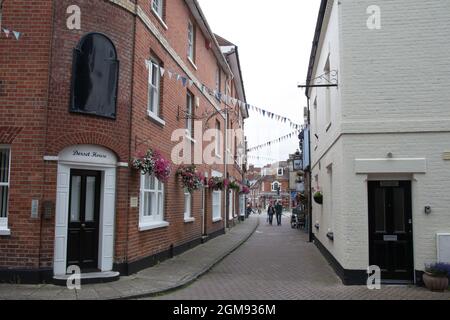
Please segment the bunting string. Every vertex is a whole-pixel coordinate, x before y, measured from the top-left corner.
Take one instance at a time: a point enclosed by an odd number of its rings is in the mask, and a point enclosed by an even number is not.
[[[267,142],[251,148],[247,149],[247,152],[250,152],[257,151],[266,147],[269,147],[278,143],[280,143],[286,140],[296,136],[298,133],[297,129],[296,131],[281,137]]]
[[[10,28],[0,28],[0,35],[3,30],[3,32],[7,38],[11,38],[11,33],[15,39],[18,40],[23,34],[21,32],[9,29]]]
[[[248,159],[259,160],[257,161],[261,160],[275,162],[276,160],[276,159],[264,156],[256,155],[258,156],[252,155],[247,155],[247,157]]]
[[[145,63],[147,69],[149,69],[152,65],[156,67],[159,71],[161,77],[167,76],[170,80],[174,80],[181,83],[183,87],[191,88],[195,84],[204,94],[208,94],[214,97],[218,100],[224,103],[229,107],[237,108],[235,107],[238,106],[242,108],[244,107],[270,119],[274,119],[283,123],[288,123],[291,128],[298,130],[302,129],[302,126],[296,123],[288,118],[249,104],[245,102],[218,91],[219,90],[213,90],[208,87],[202,83],[193,80],[172,70],[169,70],[160,66],[156,64],[150,60],[146,60]]]

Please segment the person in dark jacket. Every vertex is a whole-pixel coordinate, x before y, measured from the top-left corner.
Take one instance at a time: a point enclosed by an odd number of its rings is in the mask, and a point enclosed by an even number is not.
[[[271,204],[273,203],[270,203],[268,208],[268,212],[267,210],[269,224],[272,225],[273,221],[273,217],[275,213],[275,209],[273,205]]]
[[[282,203],[278,201],[275,207],[277,223],[278,226],[281,226],[281,221],[283,208],[281,204]]]

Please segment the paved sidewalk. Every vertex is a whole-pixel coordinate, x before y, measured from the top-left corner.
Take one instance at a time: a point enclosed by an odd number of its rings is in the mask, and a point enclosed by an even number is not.
[[[206,272],[245,242],[255,231],[259,223],[259,219],[253,215],[250,219],[238,224],[226,234],[194,248],[182,254],[153,267],[142,271],[137,274],[127,277],[121,277],[118,281],[109,283],[82,285],[81,290],[70,290],[65,287],[46,284],[42,285],[24,285],[0,284],[0,300],[16,299],[51,300],[74,300],[125,299],[145,297],[157,295],[188,285]]]

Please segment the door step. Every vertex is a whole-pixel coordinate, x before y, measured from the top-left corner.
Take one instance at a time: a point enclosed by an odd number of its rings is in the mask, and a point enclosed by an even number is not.
[[[106,272],[81,273],[80,278],[82,284],[87,284],[104,283],[111,282],[119,280],[120,276],[120,272],[111,271]],[[53,277],[53,283],[56,285],[67,286],[67,281],[71,275],[59,275]],[[73,279],[71,282],[74,283]]]

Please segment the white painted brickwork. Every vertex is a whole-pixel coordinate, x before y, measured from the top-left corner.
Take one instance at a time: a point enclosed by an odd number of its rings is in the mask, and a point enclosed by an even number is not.
[[[427,1],[411,0],[342,0],[333,2],[330,23],[324,27],[318,54],[315,76],[322,74],[326,56],[331,52],[332,69],[339,69],[339,88],[332,95],[332,125],[326,133],[324,106],[320,102],[324,89],[311,90],[312,131],[314,135],[314,99],[318,95],[318,144],[312,139],[313,187],[315,174],[319,176],[319,184],[324,193],[324,206],[313,205],[313,224],[318,220],[321,230],[316,235],[345,269],[366,269],[368,265],[368,219],[367,180],[378,175],[355,174],[355,159],[385,159],[390,151],[395,158],[410,159],[425,159],[425,173],[412,172],[405,175],[412,178],[415,270],[424,270],[424,263],[436,261],[436,232],[450,232],[450,161],[443,160],[443,154],[450,149],[450,1],[444,0]],[[375,4],[381,8],[381,30],[369,30],[365,24],[369,16],[366,12],[367,7]],[[327,167],[331,162],[333,169],[333,213],[328,212],[329,206],[327,196],[329,191]],[[334,243],[325,236],[329,228],[334,232]],[[429,205],[433,209],[430,215],[424,215],[424,207]],[[391,178],[400,177],[392,173]],[[377,177],[390,178],[385,175]]]

